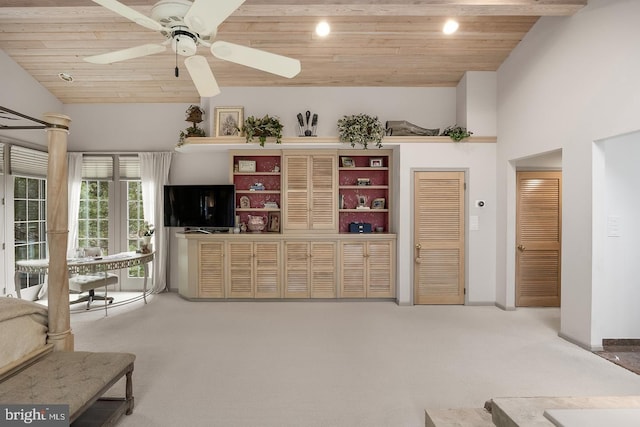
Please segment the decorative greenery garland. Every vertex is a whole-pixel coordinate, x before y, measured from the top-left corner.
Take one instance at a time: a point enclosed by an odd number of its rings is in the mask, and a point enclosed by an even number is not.
[[[253,141],[254,137],[258,137],[260,142],[260,146],[264,147],[267,137],[275,137],[275,143],[280,144],[282,139],[282,132],[283,126],[280,122],[279,118],[275,116],[269,116],[268,114],[261,118],[257,118],[253,116],[250,116],[245,119],[241,131],[245,134],[246,142],[248,143]]]
[[[382,147],[381,141],[385,134],[384,126],[377,116],[373,116],[362,114],[346,116],[338,120],[337,126],[339,135],[341,141],[350,143],[353,148],[358,144],[362,145],[364,149],[368,149],[368,144],[374,143],[378,149]]]

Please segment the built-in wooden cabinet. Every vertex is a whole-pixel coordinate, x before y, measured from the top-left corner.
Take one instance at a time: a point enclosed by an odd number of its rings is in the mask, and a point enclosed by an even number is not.
[[[268,227],[262,232],[199,234],[177,234],[180,243],[179,268],[181,282],[178,292],[186,298],[203,299],[281,298],[296,299],[319,298],[395,298],[395,235],[391,233],[392,184],[391,180],[392,150],[281,149],[230,150],[230,181],[236,186],[236,216],[239,223],[248,223],[250,216],[263,216]],[[357,233],[350,232],[351,223],[371,225],[371,232]],[[277,217],[277,229],[271,228],[273,217]]]
[[[262,217],[266,226],[264,232],[280,232],[281,191],[282,181],[281,176],[282,158],[280,150],[270,150],[255,152],[242,151],[231,151],[230,156],[231,183],[235,184],[236,194],[236,225],[248,224],[251,216],[258,216]]]
[[[340,251],[341,268],[340,287],[340,298],[378,298],[395,296],[394,276],[395,240],[388,239],[371,241],[365,240],[346,240],[341,242]]]
[[[202,241],[197,245],[199,246],[198,255],[198,296],[201,298],[224,298],[225,294],[225,266],[224,260],[225,246],[224,242],[216,241]]]
[[[339,232],[349,232],[349,224],[354,223],[366,223],[371,225],[373,231],[388,232],[390,225],[390,207],[392,202],[390,189],[391,181],[390,170],[391,154],[390,150],[341,150],[338,157],[339,183]]]
[[[297,152],[288,152],[283,154],[284,176],[284,199],[283,232],[307,232],[312,231],[335,232],[337,228],[336,168],[335,168],[337,156],[336,152],[310,154]]]
[[[280,252],[281,241],[261,241],[257,242],[245,241],[229,241],[227,244],[229,276],[229,298],[281,298],[280,285],[281,281],[280,276],[281,267]]]
[[[285,276],[284,287],[284,298],[336,298],[337,294],[337,245],[335,241],[326,241],[284,241],[284,272]]]

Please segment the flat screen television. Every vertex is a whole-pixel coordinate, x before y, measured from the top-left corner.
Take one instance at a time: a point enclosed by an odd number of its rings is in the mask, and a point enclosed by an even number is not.
[[[225,185],[164,185],[164,226],[171,227],[229,228],[235,226],[235,187],[232,183]]]

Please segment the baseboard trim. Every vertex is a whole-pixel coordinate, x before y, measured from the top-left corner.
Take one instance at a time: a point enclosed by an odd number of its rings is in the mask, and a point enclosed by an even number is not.
[[[603,351],[604,349],[602,345],[597,346],[593,346],[589,344],[582,342],[579,340],[573,338],[559,331],[558,336],[561,338],[571,343],[591,352],[599,351]]]
[[[495,302],[489,301],[474,301],[472,302],[470,301],[465,303],[466,306],[495,306]]]
[[[516,307],[508,307],[504,305],[497,302],[495,302],[495,305],[496,307],[505,311],[515,311],[516,309]]]

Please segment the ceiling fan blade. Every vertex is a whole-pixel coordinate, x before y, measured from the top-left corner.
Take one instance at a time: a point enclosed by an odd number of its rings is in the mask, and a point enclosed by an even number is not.
[[[94,2],[142,26],[152,30],[159,31],[163,28],[161,24],[129,7],[115,0],[91,0]]]
[[[198,92],[201,97],[212,97],[220,93],[220,90],[213,74],[206,58],[198,55],[194,55],[185,59],[184,63],[189,73]]]
[[[184,21],[192,30],[202,35],[208,35],[215,31],[219,25],[239,7],[243,4],[245,0],[194,0],[193,4],[185,16]]]
[[[108,53],[86,57],[83,59],[87,62],[98,64],[108,64],[125,60],[132,59],[149,55],[164,52],[167,46],[155,44],[147,44]]]
[[[267,72],[289,78],[296,76],[301,70],[300,61],[295,59],[244,46],[221,41],[217,41],[211,45],[211,51],[214,56],[220,59],[236,63]]]

